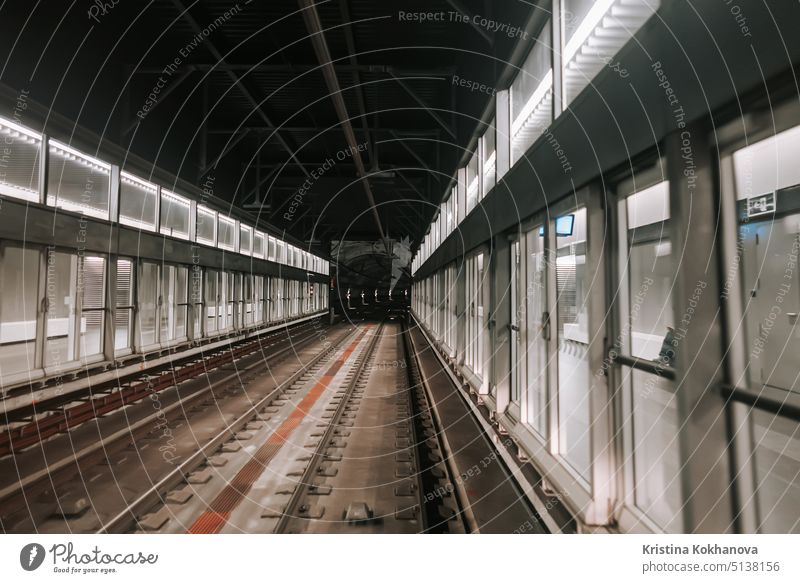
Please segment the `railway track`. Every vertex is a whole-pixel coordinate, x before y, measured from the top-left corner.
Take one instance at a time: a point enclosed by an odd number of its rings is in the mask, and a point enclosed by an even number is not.
[[[381,532],[407,533],[428,532],[465,532],[470,529],[453,486],[450,472],[442,457],[442,447],[426,395],[415,378],[419,375],[402,327],[396,322],[363,324],[334,351],[293,382],[274,406],[261,410],[244,435],[235,436],[245,448],[225,454],[228,460],[222,467],[203,465],[177,470],[168,487],[158,486],[127,510],[126,515],[105,526],[104,532],[129,532],[148,531],[169,533],[266,532],[278,533]],[[131,523],[133,515],[142,517]]]
[[[81,416],[67,412],[68,427],[57,426],[57,431],[40,433],[38,440],[0,460],[0,527],[6,532],[54,531],[93,532],[122,510],[143,491],[160,482],[199,451],[206,451],[220,433],[238,431],[242,412],[274,397],[303,370],[330,352],[334,347],[314,342],[319,336],[318,325],[300,325],[290,332],[275,333],[162,373],[157,379],[141,379],[134,384],[136,392],[107,403],[105,395],[74,406],[83,407]],[[346,336],[346,330],[342,327],[328,333],[334,342]],[[292,354],[307,365],[298,370]],[[289,378],[282,383],[277,377]]]
[[[419,352],[419,342],[404,321],[384,321],[338,327],[329,333],[330,347],[313,346],[316,333],[304,334],[269,354],[270,373],[281,380],[270,383],[259,354],[249,353],[208,372],[204,378],[185,381],[173,391],[152,392],[139,402],[147,403],[154,395],[161,399],[158,411],[139,412],[141,407],[128,405],[48,441],[64,441],[60,459],[46,456],[38,474],[17,466],[19,478],[0,485],[0,523],[6,532],[205,533],[452,533],[506,531],[520,518],[535,520],[512,476],[488,441],[476,438],[467,411],[452,411],[452,388],[433,369],[429,354]],[[165,465],[158,455],[164,442],[156,421],[160,416],[181,436],[176,463]],[[294,358],[281,366],[279,357],[296,351],[301,367]],[[30,451],[5,459],[21,460]]]
[[[85,422],[141,400],[152,392],[158,392],[230,363],[236,360],[275,345],[283,345],[292,343],[291,336],[283,331],[277,331],[262,337],[240,341],[235,344],[198,356],[177,359],[172,365],[162,367],[146,374],[130,374],[71,395],[53,398],[14,410],[3,409],[5,429],[0,433],[0,457],[20,452],[57,434],[66,432]],[[294,332],[314,328],[312,323],[293,327]]]

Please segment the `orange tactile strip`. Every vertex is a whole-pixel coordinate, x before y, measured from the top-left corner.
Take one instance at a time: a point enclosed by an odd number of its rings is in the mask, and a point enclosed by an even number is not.
[[[217,496],[209,506],[192,525],[187,532],[193,534],[211,534],[220,532],[229,519],[231,514],[245,497],[268,464],[276,455],[293,431],[305,417],[319,398],[327,389],[330,383],[371,327],[367,325],[364,330],[329,368],[291,413],[287,419],[269,436],[267,440],[240,470],[233,479]]]

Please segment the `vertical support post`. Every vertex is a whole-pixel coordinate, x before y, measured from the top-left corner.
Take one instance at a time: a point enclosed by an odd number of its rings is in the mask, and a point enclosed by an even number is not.
[[[559,456],[558,400],[559,376],[558,361],[559,345],[558,322],[558,291],[556,275],[557,250],[556,241],[555,216],[548,214],[543,224],[545,245],[546,271],[547,316],[543,323],[546,331],[545,339],[547,343],[547,375],[548,431],[547,445],[552,456]]]
[[[553,86],[552,113],[552,119],[555,120],[563,112],[563,70],[562,65],[563,37],[564,33],[562,4],[563,0],[552,0],[552,18],[551,22],[552,32],[552,46],[551,59]]]
[[[463,367],[465,362],[467,339],[466,328],[467,320],[466,285],[467,287],[465,252],[461,252],[461,262],[457,265],[455,286],[456,292],[455,298],[456,304],[455,312],[456,316],[456,334],[455,359],[459,368]]]
[[[120,167],[116,165],[111,165],[110,174],[109,210],[109,219],[111,223],[119,223],[120,201]]]
[[[46,349],[47,319],[48,312],[50,308],[48,294],[47,296],[48,284],[47,278],[48,276],[49,248],[44,248],[39,255],[39,272],[38,295],[36,327],[36,343],[34,353],[34,368],[40,370],[44,369],[45,358],[44,354]]]
[[[511,105],[510,101],[511,97],[511,93],[509,89],[496,92],[496,170],[498,183],[508,171],[512,165],[511,156]]]
[[[510,286],[514,284],[511,280],[511,247],[509,239],[506,235],[496,235],[491,255],[491,264],[484,267],[491,270],[489,279],[491,283],[488,308],[490,320],[493,324],[489,330],[491,341],[489,350],[491,370],[484,373],[490,378],[490,385],[495,388],[496,411],[498,416],[504,414],[510,402],[511,330]]]
[[[458,168],[456,176],[457,176],[456,189],[458,205],[457,214],[457,220],[456,224],[460,224],[466,216],[466,191],[467,185],[466,168]]]
[[[39,203],[46,206],[47,201],[47,197],[49,173],[48,167],[49,161],[49,137],[43,134],[41,141],[41,148],[39,160],[38,174],[39,186]]]
[[[132,291],[132,306],[133,304],[132,317],[133,321],[131,325],[132,331],[132,337],[131,346],[134,353],[141,353],[141,331],[139,293],[143,271],[141,259],[138,259],[133,262],[132,269],[134,279],[134,283]]]
[[[161,207],[162,193],[161,195],[162,187],[159,185],[157,185],[156,199],[155,218],[155,232],[160,234],[161,230]]]
[[[189,239],[191,243],[196,243],[197,239],[197,208],[198,204],[196,200],[191,200],[190,203],[189,230]],[[194,244],[193,247],[193,255],[194,253]]]
[[[586,204],[587,228],[586,263],[591,284],[588,296],[588,330],[592,331],[587,352],[589,386],[588,393],[590,417],[590,439],[592,502],[586,513],[586,520],[588,524],[605,525],[609,523],[614,480],[613,437],[613,401],[603,366],[606,357],[605,353],[608,321],[606,308],[608,304],[606,298],[604,241],[608,241],[606,223],[608,215],[604,206],[604,191],[596,181],[589,186]]]
[[[683,531],[691,533],[732,532],[733,522],[725,400],[720,395],[719,388],[724,380],[722,328],[719,306],[721,286],[718,272],[720,248],[716,239],[720,210],[715,184],[708,125],[703,119],[667,136],[665,145],[670,189],[670,238],[676,265],[680,265],[673,290],[673,306],[676,325],[675,344],[677,377],[675,382],[678,416],[681,422],[678,433],[681,468],[680,472],[683,506]]]
[[[116,299],[117,263],[117,254],[110,254],[107,259],[105,284],[105,304],[103,334],[103,349],[104,359],[113,364],[115,353],[115,343],[116,333],[115,329]]]

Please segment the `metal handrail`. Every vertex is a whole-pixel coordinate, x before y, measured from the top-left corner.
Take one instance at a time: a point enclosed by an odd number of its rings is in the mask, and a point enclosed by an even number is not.
[[[672,380],[676,380],[676,369],[654,361],[621,355],[612,351],[608,355],[609,362],[619,364],[633,368]]]
[[[738,402],[796,421],[800,422],[800,406],[745,390],[738,387],[723,385],[721,392],[726,399]]]

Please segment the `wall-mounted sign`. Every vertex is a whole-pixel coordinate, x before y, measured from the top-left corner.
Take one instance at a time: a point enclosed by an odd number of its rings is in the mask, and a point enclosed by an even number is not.
[[[748,217],[752,217],[775,212],[776,206],[776,202],[775,192],[747,199],[747,213]]]

